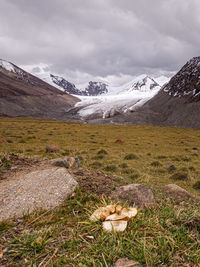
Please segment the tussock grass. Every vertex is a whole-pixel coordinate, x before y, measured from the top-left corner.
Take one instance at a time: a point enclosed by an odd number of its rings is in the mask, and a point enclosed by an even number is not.
[[[153,161],[152,163],[151,161],[151,166],[158,167],[163,165],[158,161]]]
[[[97,154],[100,155],[107,155],[109,153],[104,149],[100,149],[102,150],[99,150]]]
[[[124,158],[125,160],[129,160],[138,159],[138,156],[134,154],[130,153],[132,154],[127,154]]]
[[[194,189],[200,190],[200,180],[196,182],[193,186]]]
[[[172,181],[173,180],[189,180],[189,177],[187,172],[177,172],[175,173],[171,176]]]
[[[117,170],[117,166],[115,165],[108,165],[105,167],[105,171],[112,172],[118,171]]]

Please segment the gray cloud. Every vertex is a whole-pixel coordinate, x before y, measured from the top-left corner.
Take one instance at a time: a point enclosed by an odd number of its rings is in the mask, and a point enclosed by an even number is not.
[[[0,7],[0,57],[20,65],[34,65],[45,64],[49,66],[51,72],[74,76],[79,75],[86,77],[132,75],[144,73],[158,73],[178,70],[189,58],[200,55],[200,4],[199,0],[129,0],[48,0],[1,0]]]

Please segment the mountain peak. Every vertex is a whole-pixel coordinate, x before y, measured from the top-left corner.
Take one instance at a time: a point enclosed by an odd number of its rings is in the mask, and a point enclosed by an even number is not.
[[[178,73],[174,76],[173,77],[167,85],[163,88],[164,92],[166,92],[170,95],[176,97],[186,97],[192,99],[190,100],[200,101],[200,57],[194,57],[185,64]]]
[[[138,77],[140,78],[136,80],[138,81],[134,81],[130,89],[128,90],[129,92],[133,90],[138,90],[142,92],[144,92],[155,89],[156,87],[160,87],[160,86],[154,79],[147,75],[143,75]]]

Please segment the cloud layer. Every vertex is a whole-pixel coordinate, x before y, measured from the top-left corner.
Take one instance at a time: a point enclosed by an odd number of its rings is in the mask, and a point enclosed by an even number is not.
[[[200,0],[194,0],[124,0],[44,0],[1,0],[0,7],[0,57],[20,65],[45,65],[53,73],[59,73],[77,79],[85,77],[125,76],[131,76],[143,73],[166,73],[170,71],[177,71],[189,58],[200,55]]]

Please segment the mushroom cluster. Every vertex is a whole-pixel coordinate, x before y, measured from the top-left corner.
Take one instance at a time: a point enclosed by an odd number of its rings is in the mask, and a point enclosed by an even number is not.
[[[123,208],[119,205],[109,205],[107,206],[98,208],[90,217],[90,221],[91,221],[95,222],[99,220],[103,220],[103,222],[102,226],[104,231],[110,232],[114,231],[115,232],[122,232],[126,229],[128,222],[131,218],[135,217],[137,213],[137,209],[135,207]]]

